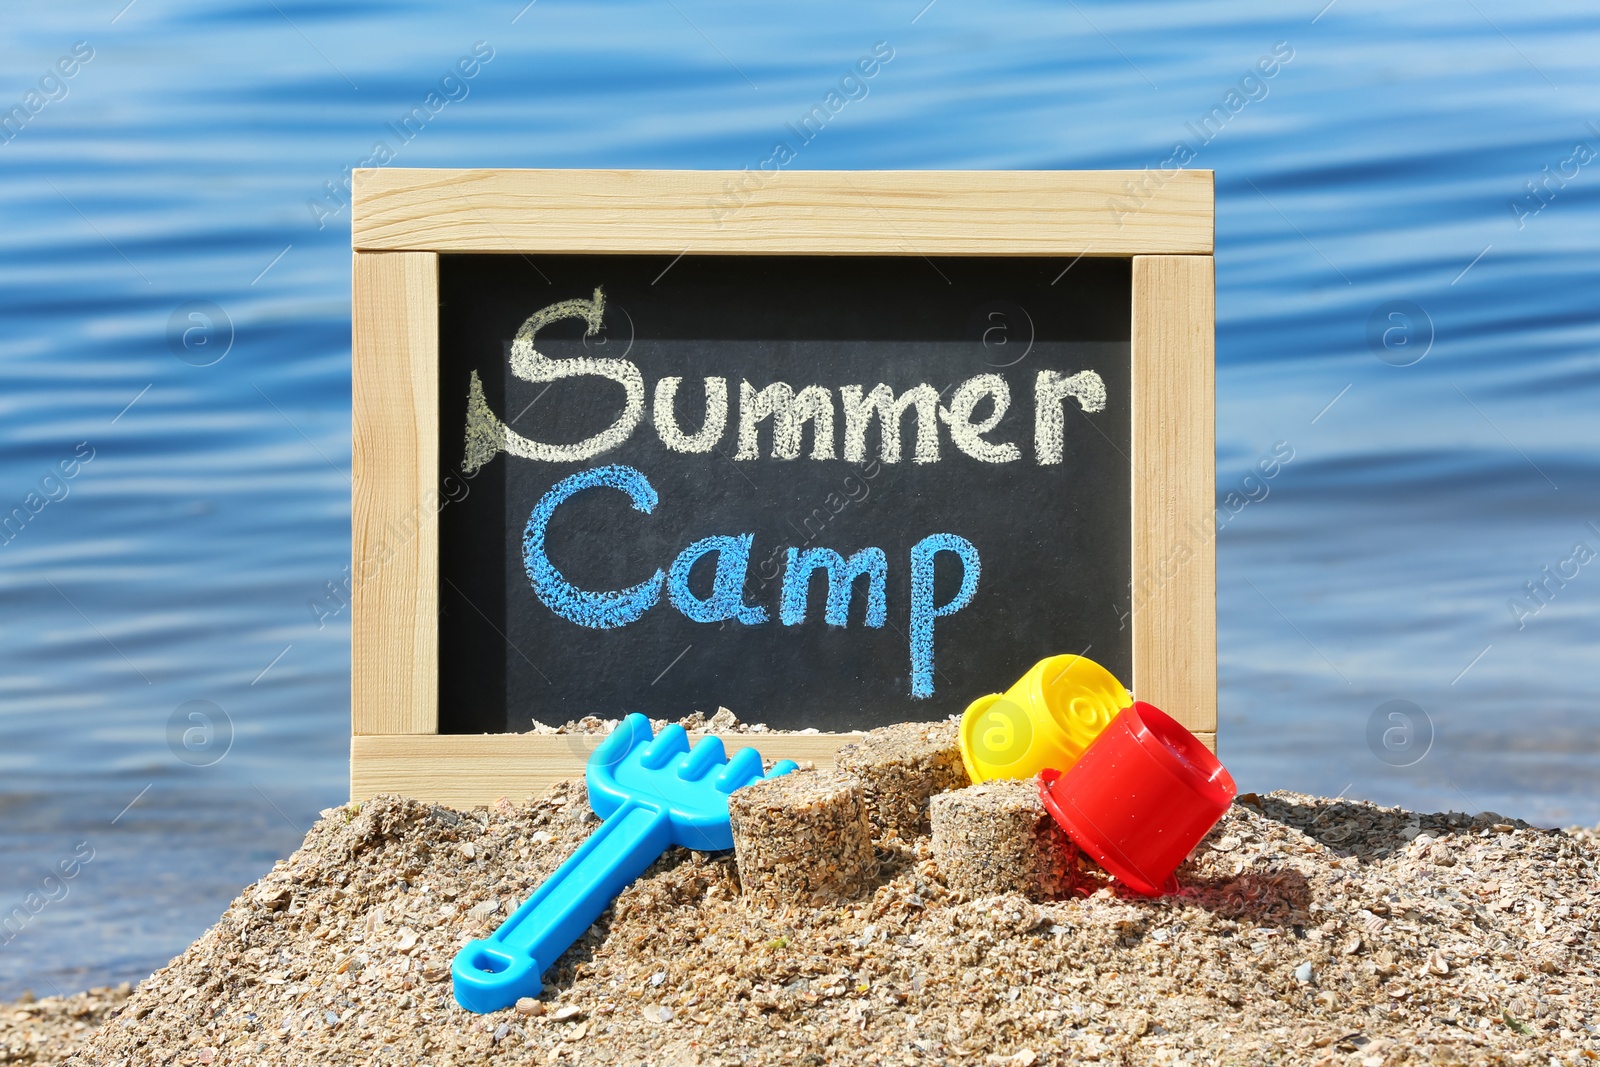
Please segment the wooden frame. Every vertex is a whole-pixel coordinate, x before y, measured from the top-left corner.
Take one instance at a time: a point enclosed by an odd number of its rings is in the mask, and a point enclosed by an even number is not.
[[[749,172],[383,169],[355,171],[353,187],[352,799],[387,791],[462,807],[534,793],[577,773],[598,739],[558,735],[442,735],[438,733],[438,255],[443,252],[1008,255],[1072,259],[1082,255],[1132,257],[1132,692],[1175,715],[1214,749],[1216,732],[1213,184],[1211,172]],[[829,763],[835,750],[858,734],[775,734],[762,737],[763,755]]]

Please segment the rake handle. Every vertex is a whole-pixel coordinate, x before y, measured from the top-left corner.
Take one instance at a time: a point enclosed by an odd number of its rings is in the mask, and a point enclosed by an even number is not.
[[[542,987],[541,976],[598,918],[614,897],[639,877],[671,844],[671,818],[668,810],[628,799],[488,938],[468,942],[456,955],[451,968],[457,1002],[469,1010],[483,1014],[511,1006],[521,997],[537,995]]]

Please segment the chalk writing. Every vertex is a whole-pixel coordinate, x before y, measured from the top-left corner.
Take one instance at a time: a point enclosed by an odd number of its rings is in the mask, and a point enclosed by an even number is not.
[[[473,489],[440,515],[438,529],[441,731],[479,733],[570,719],[573,707],[677,716],[722,705],[751,710],[777,729],[851,730],[951,714],[1059,649],[1088,652],[1124,678],[1132,673],[1131,629],[1105,608],[1127,609],[1132,561],[1132,441],[1131,266],[1126,258],[1086,256],[1071,268],[1018,256],[935,258],[907,256],[676,255],[681,245],[662,255],[578,254],[535,264],[518,256],[460,254],[439,260],[439,465]]]
[[[867,627],[881,628],[886,620],[886,595],[887,559],[883,549],[872,547],[862,549],[846,559],[831,548],[800,549],[792,546],[787,551],[780,614],[783,625],[798,625],[805,620],[810,574],[817,569],[825,569],[829,582],[824,619],[828,625],[842,627],[847,625],[853,586],[856,578],[865,574],[868,579],[868,602],[864,621]]]
[[[912,578],[910,634],[912,697],[920,699],[933,695],[934,647],[933,635],[935,618],[951,615],[968,605],[976,593],[980,571],[979,552],[971,542],[954,534],[940,533],[921,539],[911,550]],[[934,560],[939,552],[955,553],[963,564],[961,586],[956,596],[943,605],[934,605]]]
[[[879,456],[885,464],[902,461],[902,419],[908,411],[915,415],[914,464],[937,463],[941,458],[940,423],[959,452],[986,463],[1013,463],[1024,456],[1016,442],[991,439],[1012,406],[1011,386],[1002,375],[987,373],[959,382],[947,407],[939,404],[940,391],[928,383],[917,383],[897,395],[889,384],[839,386],[840,419],[836,419],[834,390],[815,384],[739,382],[736,461],[759,460],[761,424],[771,422],[771,459],[800,459],[807,427],[811,436],[810,460],[841,459],[835,444],[836,423],[843,422],[843,460],[860,464],[867,455],[867,433],[875,420],[879,430]],[[532,314],[515,333],[509,364],[514,376],[529,383],[547,383],[566,378],[597,377],[623,386],[625,406],[606,430],[571,445],[535,441],[506,426],[488,405],[477,370],[471,371],[466,408],[463,473],[472,474],[500,453],[544,462],[589,461],[625,443],[643,420],[646,391],[640,367],[627,359],[551,358],[537,351],[534,338],[546,325],[566,319],[582,319],[589,337],[602,329],[604,290],[597,288],[592,300],[566,299]],[[1034,454],[1041,466],[1061,463],[1065,437],[1065,404],[1070,398],[1087,414],[1103,411],[1108,397],[1100,374],[1086,369],[1067,375],[1047,369],[1036,374],[1034,385]],[[651,422],[664,446],[675,452],[704,453],[717,449],[729,427],[730,382],[724,377],[703,378],[707,414],[699,430],[688,435],[678,423],[674,404],[684,378],[670,375],[655,382]],[[987,415],[974,420],[987,401]]]
[[[706,416],[700,430],[693,435],[684,434],[677,421],[674,409],[676,392],[683,379],[677,375],[659,379],[654,390],[653,421],[659,437],[669,450],[691,454],[711,452],[725,432],[728,416],[728,382],[723,377],[705,377]]]
[[[668,588],[672,604],[691,621],[706,623],[734,620],[747,625],[755,625],[769,621],[766,609],[742,602],[753,534],[736,536],[711,536],[696,542],[683,551],[675,560],[669,573]],[[711,598],[702,599],[694,595],[689,589],[689,576],[695,562],[710,552],[718,552],[718,558]]]
[[[635,510],[649,516],[660,501],[645,474],[624,464],[588,469],[562,480],[540,499],[529,518],[524,537],[524,567],[538,599],[558,616],[590,629],[615,629],[636,621],[659,601],[664,581],[670,604],[687,618],[698,623],[736,622],[754,626],[771,621],[767,609],[744,601],[754,534],[718,535],[700,539],[683,550],[668,568],[631,587],[613,591],[584,591],[567,580],[546,554],[547,528],[559,505],[586,489],[609,488],[627,493]],[[976,595],[981,567],[978,549],[968,540],[952,533],[934,533],[912,545],[909,620],[912,697],[922,699],[934,694],[934,620],[964,609]],[[790,549],[781,590],[780,619],[786,627],[804,623],[809,576],[816,568],[827,570],[830,584],[823,621],[829,626],[847,626],[852,586],[858,576],[869,579],[865,625],[880,629],[887,621],[887,556],[881,548],[867,547],[846,558],[832,548]],[[941,552],[956,554],[962,567],[959,591],[948,602],[935,605],[934,558]],[[690,575],[699,559],[714,552],[718,557],[710,597],[700,597],[690,589]]]
[[[605,487],[627,492],[635,510],[651,515],[660,498],[644,474],[622,464],[586,470],[562,480],[538,501],[526,526],[523,545],[525,570],[540,601],[562,618],[586,627],[604,630],[624,626],[638,618],[658,601],[665,574],[659,570],[643,582],[623,590],[596,593],[580,590],[565,579],[550,561],[545,551],[546,529],[558,505],[584,489]]]
[[[758,438],[759,422],[770,416],[773,420],[773,459],[793,459],[799,456],[804,425],[808,421],[813,424],[813,444],[811,459],[834,459],[832,397],[824,388],[814,385],[803,388],[798,395],[786,382],[773,383],[758,391],[746,380],[741,385],[739,445],[734,457],[737,461],[759,459]]]

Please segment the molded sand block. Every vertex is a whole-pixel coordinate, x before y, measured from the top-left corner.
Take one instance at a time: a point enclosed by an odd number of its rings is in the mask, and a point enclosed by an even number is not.
[[[902,723],[866,732],[861,741],[841,748],[834,758],[837,769],[861,778],[872,823],[881,837],[898,836],[906,840],[929,833],[929,798],[935,794],[968,785],[969,778],[960,753],[957,723],[949,721],[930,723]]]
[[[931,801],[932,847],[934,861],[950,887],[973,896],[1015,891],[1035,900],[1049,900],[1069,891],[1077,864],[1077,849],[1040,802],[1037,781],[996,780],[934,796]]]
[[[738,872],[743,893],[773,902],[821,905],[858,896],[876,883],[877,865],[860,780],[833,772],[799,771],[743,787],[731,795],[729,804]]]

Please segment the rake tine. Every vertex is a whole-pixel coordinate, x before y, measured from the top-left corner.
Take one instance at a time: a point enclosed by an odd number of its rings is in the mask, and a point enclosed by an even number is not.
[[[686,781],[695,781],[705,776],[713,768],[726,762],[726,753],[720,738],[713,736],[706,736],[694,747],[677,776]]]
[[[650,740],[651,732],[648,719],[643,714],[631,713],[597,747],[590,757],[590,763],[599,766],[614,767],[622,762],[637,745]]]
[[[762,777],[762,763],[760,753],[753,748],[746,747],[740,750],[733,756],[724,769],[717,774],[713,780],[714,787],[724,793],[729,793]]]
[[[665,727],[643,751],[640,760],[641,766],[653,770],[658,770],[664,767],[676,756],[689,751],[689,745],[686,731],[681,725],[673,724]]]

